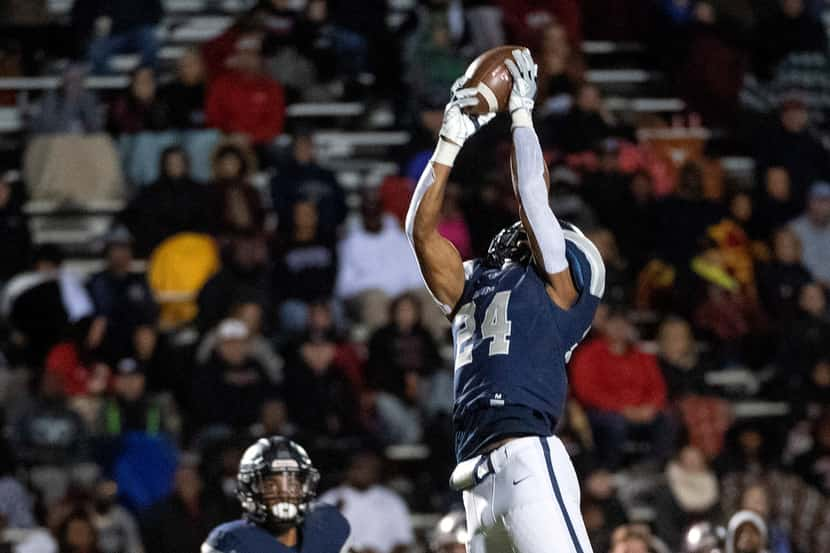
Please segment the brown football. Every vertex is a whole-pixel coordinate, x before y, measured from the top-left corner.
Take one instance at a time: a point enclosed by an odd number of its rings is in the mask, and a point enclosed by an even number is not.
[[[512,58],[513,50],[525,48],[521,46],[507,45],[491,49],[478,56],[468,67],[465,73],[467,80],[463,87],[468,88],[478,88],[478,104],[465,108],[467,113],[481,114],[506,111],[513,84],[512,77],[504,61]]]

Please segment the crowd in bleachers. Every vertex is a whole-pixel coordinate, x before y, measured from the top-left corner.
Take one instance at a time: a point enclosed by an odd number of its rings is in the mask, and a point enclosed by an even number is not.
[[[761,528],[772,553],[811,553],[830,550],[830,123],[828,2],[817,0],[410,0],[279,0],[179,3],[174,0],[74,0],[56,16],[58,2],[0,0],[0,103],[18,118],[0,137],[0,426],[0,551],[80,553],[175,553],[198,550],[212,525],[240,516],[233,485],[241,452],[256,437],[280,433],[305,445],[323,474],[322,487],[352,522],[358,553],[416,552],[423,546],[418,513],[439,513],[459,504],[446,482],[452,468],[452,349],[448,324],[424,289],[402,225],[413,186],[431,156],[451,85],[478,52],[515,42],[531,46],[541,77],[535,119],[549,168],[553,211],[581,228],[597,244],[607,267],[606,293],[589,336],[570,359],[570,401],[559,429],[581,478],[583,515],[596,552],[691,551],[704,522],[724,527],[736,511]],[[510,124],[501,115],[471,139],[456,161],[439,228],[466,259],[483,255],[494,233],[519,218],[510,180]],[[105,220],[79,241],[69,240],[75,219]],[[213,16],[224,21],[220,27],[188,27]],[[55,87],[26,79],[59,76]]]

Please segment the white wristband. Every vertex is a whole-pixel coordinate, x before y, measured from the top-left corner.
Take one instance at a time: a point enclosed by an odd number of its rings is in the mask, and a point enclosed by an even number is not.
[[[457,156],[460,150],[461,146],[453,143],[440,137],[433,155],[429,161],[439,163],[446,166],[452,167]]]
[[[512,123],[512,129],[519,127],[524,127],[533,128],[533,123],[532,116],[529,110],[523,108],[519,108],[511,113]]]

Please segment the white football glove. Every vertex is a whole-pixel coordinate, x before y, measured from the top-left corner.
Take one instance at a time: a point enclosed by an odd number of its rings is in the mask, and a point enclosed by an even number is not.
[[[496,113],[488,113],[480,115],[465,113],[462,108],[473,106],[479,102],[476,96],[479,92],[474,88],[462,88],[467,79],[463,76],[456,80],[451,89],[452,94],[451,99],[445,109],[443,122],[440,131],[439,143],[432,160],[445,165],[452,166],[455,158],[466,140],[495,117]]]
[[[512,127],[533,127],[531,113],[535,104],[534,100],[537,90],[537,78],[538,68],[528,49],[517,49],[512,52],[513,60],[505,60],[505,64],[513,77],[513,85],[508,105],[513,122]]]

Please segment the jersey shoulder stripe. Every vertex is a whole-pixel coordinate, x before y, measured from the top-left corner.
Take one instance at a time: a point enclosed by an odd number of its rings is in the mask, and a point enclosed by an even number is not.
[[[584,256],[589,266],[588,276],[589,282],[584,282],[579,283],[582,288],[587,284],[589,293],[598,298],[603,298],[605,287],[605,268],[604,263],[598,250],[594,244],[581,232],[568,229],[563,229],[563,233],[567,242],[569,242],[579,250]],[[586,272],[585,269],[578,266],[580,262],[576,256],[570,255],[568,260],[570,264],[576,263],[578,267],[573,267],[575,274],[580,278],[584,277]]]

